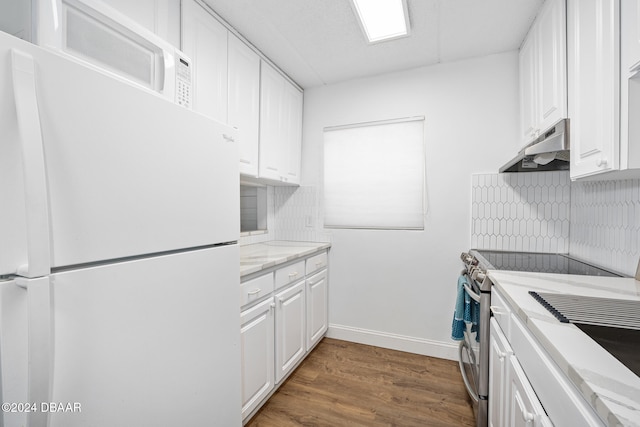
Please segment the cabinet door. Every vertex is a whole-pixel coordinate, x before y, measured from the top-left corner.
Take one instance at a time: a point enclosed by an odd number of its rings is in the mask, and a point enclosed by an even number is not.
[[[619,1],[611,0],[568,0],[567,14],[568,54],[568,84],[569,114],[571,121],[571,179],[573,179],[619,168],[619,79]]]
[[[169,0],[139,0],[135,1],[125,0],[102,0],[107,4],[121,12],[164,39],[172,43],[170,35],[171,32],[169,27],[179,27],[179,18],[172,20],[172,15],[169,11],[172,6]],[[175,36],[179,36],[179,32],[176,31]]]
[[[516,357],[508,357],[509,363],[509,372],[508,376],[509,382],[509,406],[508,410],[509,418],[509,423],[505,424],[514,427],[529,427],[549,425],[551,424],[533,389],[529,383],[525,374],[518,362]]]
[[[275,341],[276,349],[275,353],[276,359],[276,371],[275,375],[276,379],[276,383],[279,383],[302,358],[305,353],[305,317],[305,281],[303,280],[289,288],[275,295],[276,311],[275,316],[276,332]]]
[[[240,164],[240,173],[252,176],[258,176],[259,113],[260,103],[260,59],[256,53],[235,36],[229,33],[228,51],[228,124],[238,129]]]
[[[194,66],[192,87],[193,93],[193,110],[194,110],[223,123],[227,123],[227,29],[194,0],[182,0],[182,50],[192,61]]]
[[[537,38],[538,42],[537,50],[539,81],[540,85],[537,90],[537,119],[540,131],[545,131],[561,119],[567,117],[566,72],[566,7],[565,0],[554,0],[545,2],[536,23]]]
[[[640,65],[640,9],[638,0],[622,0],[621,5],[621,29],[623,62],[622,77],[627,78],[632,69],[637,70]]]
[[[311,349],[322,337],[328,328],[328,290],[327,271],[325,270],[307,279],[306,311],[307,329],[307,350]]]
[[[272,67],[263,61],[261,66],[260,125],[260,144],[259,148],[260,154],[259,173],[260,177],[281,181],[287,166],[284,156],[285,150],[284,140],[282,132],[283,103],[284,89],[284,78]]]
[[[489,386],[489,427],[495,427],[506,426],[509,418],[509,376],[508,362],[513,352],[506,338],[496,320],[491,317],[490,325]]]
[[[275,385],[274,368],[274,319],[273,310],[275,305],[272,298],[262,303],[241,313],[242,386],[242,419],[250,414],[273,389]]]
[[[284,86],[284,94],[283,98],[284,102],[283,111],[284,111],[283,132],[284,140],[286,145],[284,154],[287,159],[285,181],[289,184],[300,184],[300,178],[301,149],[302,129],[303,95],[300,91],[285,79]]]
[[[620,101],[621,109],[620,117],[621,123],[620,169],[635,168],[640,168],[640,121],[631,117],[637,118],[640,113],[640,0],[622,0],[620,13],[621,17],[621,76],[620,89],[621,97]]]
[[[520,86],[521,120],[521,132],[522,144],[525,145],[537,137],[539,131],[537,127],[537,113],[536,115],[537,107],[536,91],[537,85],[536,81],[537,75],[535,54],[537,41],[534,34],[530,34],[521,47],[519,54]]]

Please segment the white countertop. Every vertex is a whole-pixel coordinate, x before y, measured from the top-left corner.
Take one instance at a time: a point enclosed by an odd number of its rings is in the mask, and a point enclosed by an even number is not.
[[[640,378],[621,363],[574,325],[560,322],[527,292],[532,291],[553,292],[597,297],[622,299],[640,301],[640,282],[632,278],[619,278],[524,272],[512,272],[491,270],[488,274],[494,284],[506,298],[518,315],[560,368],[575,385],[607,425],[640,426]],[[640,342],[637,349],[640,353]]]
[[[303,258],[331,247],[331,243],[309,242],[283,241],[269,241],[261,243],[240,246],[240,277],[244,276],[300,258]]]

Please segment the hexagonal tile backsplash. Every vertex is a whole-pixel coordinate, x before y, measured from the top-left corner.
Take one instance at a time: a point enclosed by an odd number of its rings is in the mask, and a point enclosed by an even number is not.
[[[575,256],[628,275],[634,275],[640,254],[640,179],[630,180],[586,182],[575,182],[571,184],[571,220],[570,253]]]
[[[640,180],[571,182],[567,171],[511,174],[485,174],[472,176],[472,246],[477,248],[526,251],[567,253],[592,263],[628,275],[634,275],[640,254]]]
[[[472,175],[472,247],[488,249],[545,252],[568,252],[569,248],[571,189],[568,171],[554,172],[488,174]]]

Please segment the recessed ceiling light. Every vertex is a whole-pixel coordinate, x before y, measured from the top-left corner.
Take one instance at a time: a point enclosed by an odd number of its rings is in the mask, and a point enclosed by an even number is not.
[[[406,0],[352,0],[354,8],[358,17],[362,28],[367,38],[370,43],[407,36],[409,34],[408,15]]]

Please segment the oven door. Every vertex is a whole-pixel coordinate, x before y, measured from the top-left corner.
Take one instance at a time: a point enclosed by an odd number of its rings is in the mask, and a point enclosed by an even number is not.
[[[459,345],[459,361],[460,369],[465,386],[473,402],[474,411],[477,411],[478,398],[479,372],[479,346],[474,337],[475,333],[471,333],[471,326],[468,324],[464,334],[464,338]]]

